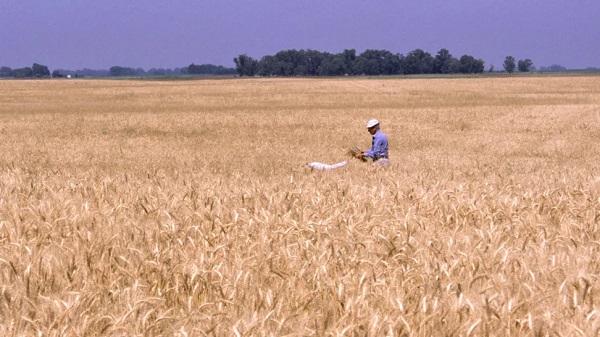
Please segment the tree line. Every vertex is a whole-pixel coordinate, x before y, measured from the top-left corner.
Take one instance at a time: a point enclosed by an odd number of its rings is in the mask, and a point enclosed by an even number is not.
[[[434,56],[420,49],[414,50],[405,55],[384,50],[368,49],[358,55],[354,49],[347,49],[340,53],[335,54],[313,50],[282,50],[273,55],[267,55],[258,60],[243,54],[233,59],[239,76],[332,76],[383,75],[443,74],[475,74],[484,72],[484,60],[466,54],[458,58],[453,56],[448,49],[443,48]],[[530,59],[518,61],[519,71],[528,72],[533,64]],[[510,73],[515,70],[514,57],[510,56],[505,60],[504,69]],[[492,65],[489,71],[493,71]]]
[[[178,75],[232,75],[236,74],[236,70],[233,68],[227,68],[219,65],[205,64],[197,65],[193,63],[186,67],[178,68],[174,70],[166,69],[168,70],[152,68],[147,72],[140,68],[132,68],[128,67],[114,66],[109,69],[109,76],[117,77],[122,76],[147,76]]]
[[[38,77],[39,78],[46,77],[50,77],[50,72],[47,66],[42,65],[34,63],[32,67],[26,67],[14,69],[4,66],[0,67],[0,77],[28,78]]]
[[[5,66],[0,67],[0,77],[26,78],[92,77],[123,77],[201,75],[278,76],[335,76],[441,74],[475,74],[484,72],[485,61],[470,55],[464,55],[455,58],[447,49],[443,48],[434,56],[420,49],[416,49],[405,55],[384,50],[368,49],[359,54],[353,49],[347,49],[340,53],[331,53],[312,50],[282,50],[273,55],[267,55],[258,60],[243,54],[234,58],[235,68],[230,68],[209,64],[191,64],[185,67],[172,69],[152,68],[147,71],[141,68],[114,66],[107,70],[96,70],[86,69],[75,71],[57,69],[51,73],[47,66],[36,63],[31,67],[13,69]],[[511,73],[518,69],[521,73],[534,69],[531,59],[517,60],[512,56],[507,56],[503,65],[504,71]],[[553,67],[542,69],[552,71],[565,69],[553,64]],[[488,68],[491,73],[495,70],[493,65]]]
[[[197,65],[193,63],[188,66],[174,69],[168,68],[152,68],[147,71],[141,68],[137,68],[118,66],[111,67],[107,70],[102,70],[84,69],[75,71],[60,69],[56,69],[51,73],[47,66],[34,63],[32,67],[26,67],[14,69],[4,66],[0,67],[0,78],[43,78],[82,77],[117,77],[134,76],[138,77],[149,76],[168,76],[191,75],[234,75],[238,73],[234,68],[230,68],[209,64],[203,64]]]

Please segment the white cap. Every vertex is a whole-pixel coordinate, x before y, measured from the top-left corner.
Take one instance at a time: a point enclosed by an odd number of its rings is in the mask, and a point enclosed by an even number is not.
[[[367,128],[370,128],[379,124],[379,121],[375,119],[370,119],[372,120],[369,120],[367,124]]]

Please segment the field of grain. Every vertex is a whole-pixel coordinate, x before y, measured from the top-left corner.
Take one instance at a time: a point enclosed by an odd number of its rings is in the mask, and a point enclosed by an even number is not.
[[[0,336],[596,336],[600,328],[600,76],[427,79],[388,78],[298,79],[242,79],[175,81],[78,80],[0,81]],[[371,118],[379,119],[390,140],[391,167],[382,170],[346,156],[351,145],[367,148],[371,141],[364,124]],[[348,159],[347,167],[322,172],[306,169],[306,162],[334,163]]]

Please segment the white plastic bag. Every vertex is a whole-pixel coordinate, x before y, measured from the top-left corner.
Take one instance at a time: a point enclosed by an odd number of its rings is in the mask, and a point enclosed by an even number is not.
[[[307,164],[307,166],[320,171],[325,170],[329,170],[334,169],[345,166],[348,162],[347,161],[343,161],[335,164],[329,165],[331,164],[326,164],[318,162],[311,162]]]

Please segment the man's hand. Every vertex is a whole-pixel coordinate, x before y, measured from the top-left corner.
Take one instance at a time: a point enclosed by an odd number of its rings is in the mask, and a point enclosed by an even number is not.
[[[347,152],[353,157],[359,159],[363,161],[366,161],[365,155],[365,152],[359,149],[355,146],[354,146]]]

